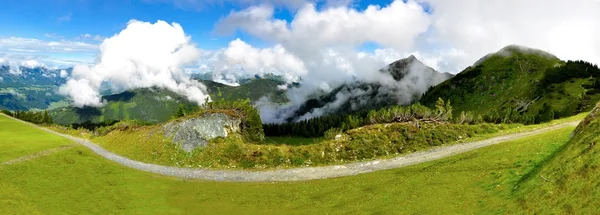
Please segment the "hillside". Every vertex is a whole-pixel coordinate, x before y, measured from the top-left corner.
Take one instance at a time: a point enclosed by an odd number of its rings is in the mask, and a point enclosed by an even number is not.
[[[231,86],[212,81],[207,81],[205,80],[201,81],[207,88],[210,95],[213,100],[217,100],[224,99],[229,101],[233,101],[241,99],[249,99],[254,102],[257,101],[263,97],[269,98],[272,102],[281,103],[286,103],[288,100],[284,90],[278,90],[277,86],[286,83],[281,81],[270,79],[252,79],[238,86]]]
[[[443,81],[453,76],[451,74],[438,72],[422,63],[418,59],[411,55],[410,57],[394,62],[382,69],[378,72],[389,74],[393,79],[392,84],[383,84],[379,82],[364,82],[360,81],[347,83],[340,86],[327,93],[316,95],[300,106],[292,116],[288,118],[288,121],[293,121],[304,118],[310,115],[325,115],[366,111],[392,105],[404,105],[412,103],[420,98],[420,97],[430,86],[434,86]]]
[[[600,140],[600,103],[598,103],[595,108],[579,125],[572,134],[571,140],[566,144],[562,150],[559,150],[549,157],[538,170],[525,179],[520,191],[523,196],[520,200],[521,206],[530,213],[543,214],[593,214],[597,212],[597,201],[600,197],[600,193],[597,188],[600,186],[600,150],[597,145]]]
[[[495,53],[486,56],[454,77],[430,89],[425,93],[420,102],[428,106],[433,106],[439,97],[451,101],[456,113],[467,111],[483,115],[486,121],[503,122],[537,123],[574,115],[592,109],[591,105],[600,100],[600,85],[598,81],[600,74],[598,67],[584,61],[571,61],[565,62],[544,51],[512,45],[506,47]]]
[[[102,97],[106,101],[106,105],[100,108],[88,107],[81,108],[73,107],[64,107],[51,110],[51,114],[55,123],[66,125],[76,123],[92,122],[95,123],[114,120],[124,120],[135,119],[152,123],[163,122],[171,118],[176,112],[181,104],[188,108],[196,106],[189,102],[185,98],[178,94],[167,90],[155,88],[146,88],[129,91]]]
[[[68,124],[89,122],[96,123],[114,120],[139,120],[151,123],[158,123],[167,121],[176,113],[181,105],[187,110],[192,110],[198,106],[190,102],[184,97],[176,93],[164,89],[154,88],[146,88],[127,91],[117,94],[105,96],[102,98],[107,101],[105,106],[99,108],[87,107],[82,108],[72,107],[64,107],[52,110],[51,113],[55,122],[59,124],[68,125]],[[254,102],[265,96],[276,102],[285,102],[287,98],[285,96],[284,91],[277,90],[277,85],[282,83],[277,81],[266,79],[255,79],[246,84],[238,86],[230,86],[211,81],[202,81],[207,87],[209,93],[214,101],[222,100],[231,101],[235,101],[241,99],[249,99]]]

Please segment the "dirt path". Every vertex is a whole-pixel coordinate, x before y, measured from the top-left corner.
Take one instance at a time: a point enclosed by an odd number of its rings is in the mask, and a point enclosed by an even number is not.
[[[46,131],[72,140],[88,148],[97,154],[107,159],[129,167],[143,171],[169,176],[190,179],[198,179],[218,181],[247,182],[297,181],[333,178],[353,175],[408,166],[439,159],[484,147],[500,143],[543,133],[563,128],[576,126],[579,122],[569,122],[527,132],[505,135],[484,140],[433,148],[429,150],[405,155],[390,159],[384,159],[340,165],[272,170],[261,171],[227,170],[201,169],[172,167],[140,162],[115,154],[104,149],[98,145],[86,140],[57,132],[44,128],[38,127]],[[38,126],[28,123],[26,123],[34,126]]]
[[[14,159],[6,161],[2,163],[0,163],[0,167],[3,165],[9,165],[26,161],[30,160],[49,155],[53,153],[65,150],[71,148],[76,145],[64,145],[66,146],[62,146],[55,148],[50,149],[36,153],[28,155]]]

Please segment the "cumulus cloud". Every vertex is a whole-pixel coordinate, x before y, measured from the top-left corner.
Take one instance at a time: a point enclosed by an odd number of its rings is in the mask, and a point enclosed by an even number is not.
[[[132,20],[123,31],[105,40],[100,46],[100,53],[94,66],[80,65],[74,67],[71,75],[66,84],[60,87],[59,92],[72,98],[75,106],[103,106],[99,91],[102,83],[109,83],[113,91],[121,91],[130,89],[150,87],[159,87],[168,89],[186,96],[190,100],[202,105],[208,97],[205,86],[195,81],[191,80],[188,73],[184,72],[183,66],[195,62],[199,57],[201,51],[191,42],[191,38],[185,34],[182,27],[176,23],[170,24],[160,20],[155,23],[143,22]]]
[[[220,20],[215,27],[215,33],[228,34],[241,30],[262,39],[277,44],[271,48],[257,49],[239,41],[230,43],[226,50],[239,50],[232,53],[244,53],[244,60],[234,60],[236,55],[221,55],[226,65],[233,63],[242,69],[235,70],[212,67],[222,74],[245,72],[252,73],[268,70],[272,73],[284,76],[288,80],[302,80],[300,88],[292,88],[286,91],[292,106],[280,107],[281,110],[296,108],[317,91],[328,92],[344,83],[359,81],[364,82],[377,83],[388,86],[397,84],[394,78],[378,71],[388,64],[403,57],[414,47],[416,38],[427,31],[431,21],[425,10],[415,1],[395,1],[388,5],[383,6],[372,5],[363,10],[354,9],[345,3],[319,9],[314,3],[307,3],[297,11],[291,21],[274,18],[274,6],[266,4],[250,7],[244,10],[231,12],[228,16]],[[367,43],[373,43],[386,48],[382,48],[371,51],[357,51],[360,46]],[[335,102],[329,105],[334,108],[345,102],[350,96],[347,95],[339,95]],[[264,63],[274,56],[278,56],[274,59],[289,59],[274,63]],[[269,113],[273,107],[261,105],[263,113]],[[312,116],[323,113],[317,110]],[[358,95],[360,92],[350,92]],[[362,92],[364,94],[372,92]]]
[[[292,79],[302,78],[304,87],[313,89],[318,88],[326,89],[354,78],[370,78],[382,67],[398,58],[391,59],[388,55],[409,50],[414,44],[415,38],[425,31],[430,23],[429,17],[420,5],[413,1],[396,1],[384,7],[372,5],[364,10],[358,10],[345,6],[330,7],[318,10],[314,4],[308,3],[303,6],[289,23],[285,20],[273,18],[274,10],[272,6],[266,5],[255,6],[239,11],[235,11],[217,23],[215,31],[224,34],[231,33],[239,29],[265,40],[277,43],[273,48],[260,50],[257,57],[250,58],[240,64],[242,68],[251,67],[258,65],[269,68],[275,67],[259,63],[263,59],[267,58],[274,49],[288,57],[286,63],[277,64],[278,70],[284,69],[284,75]],[[358,52],[356,47],[371,42],[391,48],[377,50],[373,53]],[[236,49],[239,42],[230,44],[228,50]]]
[[[527,1],[511,0],[484,2],[473,0],[459,0],[455,1],[435,0],[425,0],[431,6],[433,23],[431,27],[432,42],[438,47],[448,47],[463,53],[463,57],[444,59],[447,63],[460,70],[467,66],[472,64],[479,58],[491,52],[495,52],[505,46],[512,44],[522,45],[551,52],[561,59],[581,59],[600,64],[600,37],[596,36],[600,34],[600,12],[600,1],[584,0],[565,1],[561,0],[531,0]]]
[[[298,81],[298,78],[304,76],[307,72],[303,62],[299,58],[285,50],[281,45],[277,45],[271,48],[258,49],[253,47],[240,39],[237,39],[229,43],[229,46],[223,50],[218,59],[210,63],[216,77],[226,77],[229,75],[242,76],[245,74],[256,74],[260,75],[269,74],[273,74],[283,76],[289,82]]]
[[[67,71],[63,69],[64,70],[60,70],[59,75],[59,77],[63,78],[67,78],[68,76],[68,72]]]

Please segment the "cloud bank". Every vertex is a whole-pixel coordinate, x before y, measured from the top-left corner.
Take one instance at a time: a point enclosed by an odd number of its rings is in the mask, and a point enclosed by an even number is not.
[[[109,83],[114,91],[122,91],[130,89],[150,87],[159,87],[171,90],[186,96],[190,100],[202,105],[208,97],[205,86],[195,81],[191,80],[188,74],[184,72],[183,66],[197,61],[201,52],[191,41],[190,37],[185,34],[182,27],[176,23],[169,24],[163,21],[152,23],[131,20],[123,31],[103,41],[100,47],[100,53],[98,57],[98,61],[94,66],[82,65],[75,66],[67,83],[59,88],[59,93],[68,96],[73,100],[73,104],[78,107],[89,106],[97,107],[103,105],[99,91],[102,83]]]

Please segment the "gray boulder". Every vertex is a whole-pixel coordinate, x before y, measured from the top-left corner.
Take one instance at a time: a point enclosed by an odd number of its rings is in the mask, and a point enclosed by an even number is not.
[[[184,151],[190,152],[199,147],[205,147],[211,139],[218,137],[226,137],[234,133],[240,133],[240,128],[241,120],[223,113],[212,113],[210,114],[205,114],[199,117],[169,122],[162,127],[165,137],[172,140],[174,143],[179,144]]]

